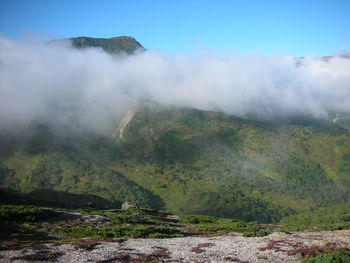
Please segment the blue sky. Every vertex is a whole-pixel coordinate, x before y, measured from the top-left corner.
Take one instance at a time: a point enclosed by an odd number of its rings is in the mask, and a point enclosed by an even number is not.
[[[195,53],[198,48],[207,48],[214,51],[231,50],[237,53],[262,52],[269,55],[278,53],[286,55],[301,56],[312,54],[317,55],[331,55],[345,49],[350,49],[350,0],[215,0],[150,0],[146,1],[126,0],[120,1],[92,0],[0,0],[0,32],[7,37],[17,40],[23,38],[23,32],[32,32],[40,34],[44,40],[55,38],[72,37],[76,36],[109,37],[125,35],[132,36],[148,49],[153,49],[172,54],[182,53],[189,54]]]

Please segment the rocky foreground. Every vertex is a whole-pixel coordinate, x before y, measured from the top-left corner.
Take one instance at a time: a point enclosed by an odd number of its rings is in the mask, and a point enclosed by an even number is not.
[[[158,239],[115,239],[107,241],[101,241],[89,239],[78,240],[63,244],[55,242],[43,243],[36,248],[20,249],[9,249],[0,251],[0,262],[45,262],[49,261],[62,262],[94,262],[98,263],[109,262],[298,262],[305,256],[312,255],[316,252],[350,249],[350,230],[340,230],[338,231],[309,231],[288,233],[276,232],[264,237],[254,237],[248,238],[234,233],[225,236],[203,237],[193,237]]]

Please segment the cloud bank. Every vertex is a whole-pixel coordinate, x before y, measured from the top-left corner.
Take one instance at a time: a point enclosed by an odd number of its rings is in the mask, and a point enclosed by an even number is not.
[[[243,117],[253,116],[265,120],[286,118],[298,115],[307,115],[326,118],[329,112],[350,112],[350,59],[342,57],[335,57],[325,60],[313,57],[307,57],[301,60],[281,56],[269,57],[260,55],[232,56],[223,59],[211,54],[193,58],[181,55],[172,56],[153,51],[146,51],[139,54],[121,58],[115,58],[96,48],[80,50],[68,46],[60,46],[14,42],[4,37],[0,37],[0,130],[24,126],[34,122],[45,122],[60,128],[75,126],[85,130],[103,132],[113,127],[117,119],[132,105],[141,100],[150,100],[162,103],[208,110],[219,109],[227,113]]]

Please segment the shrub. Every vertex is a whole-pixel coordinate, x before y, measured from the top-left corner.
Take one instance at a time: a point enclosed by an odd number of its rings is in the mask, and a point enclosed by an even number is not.
[[[253,228],[247,224],[246,224],[242,222],[230,222],[226,223],[206,224],[201,224],[196,227],[197,230],[201,232],[211,233],[222,232],[226,232],[224,233],[231,232],[243,232],[252,231],[256,228]]]
[[[118,209],[106,211],[98,214],[103,215],[109,218],[113,223],[120,224],[139,224],[160,225],[165,225],[163,221],[162,223],[157,217],[150,215],[143,211],[139,209],[135,208],[131,208],[124,210],[120,210]]]
[[[133,226],[125,226],[103,227],[65,227],[61,228],[61,232],[62,232],[69,236],[74,237],[89,237],[96,238],[127,237],[142,238],[155,237],[159,238],[172,237],[176,237],[185,236],[179,230],[165,227],[145,226],[139,225]]]
[[[212,216],[200,215],[184,215],[186,216],[182,216],[180,220],[180,223],[187,224],[197,224],[216,223],[237,223],[242,222],[236,219],[226,218],[221,218]]]
[[[242,235],[245,237],[261,237],[266,236],[274,232],[274,229],[267,228],[265,229],[257,229],[253,231],[246,232]]]
[[[217,221],[218,220],[217,218],[212,216],[196,215],[184,215],[186,216],[182,216],[180,220],[180,223],[187,224],[192,224],[209,223],[213,223]]]
[[[317,255],[317,256],[311,258],[307,258],[302,260],[301,263],[350,263],[350,252],[336,251],[334,252],[326,253]]]
[[[53,210],[45,209],[32,206],[12,205],[0,205],[0,221],[35,221],[41,219],[47,218],[52,216],[56,213]]]

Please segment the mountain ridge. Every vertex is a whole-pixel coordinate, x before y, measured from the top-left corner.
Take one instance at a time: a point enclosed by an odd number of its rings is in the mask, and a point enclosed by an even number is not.
[[[80,48],[86,48],[95,47],[102,48],[106,53],[114,55],[125,53],[130,55],[135,53],[144,51],[145,49],[136,39],[130,36],[122,36],[107,38],[97,38],[83,36],[77,37],[51,40],[49,43],[62,43],[69,40],[73,47]]]

